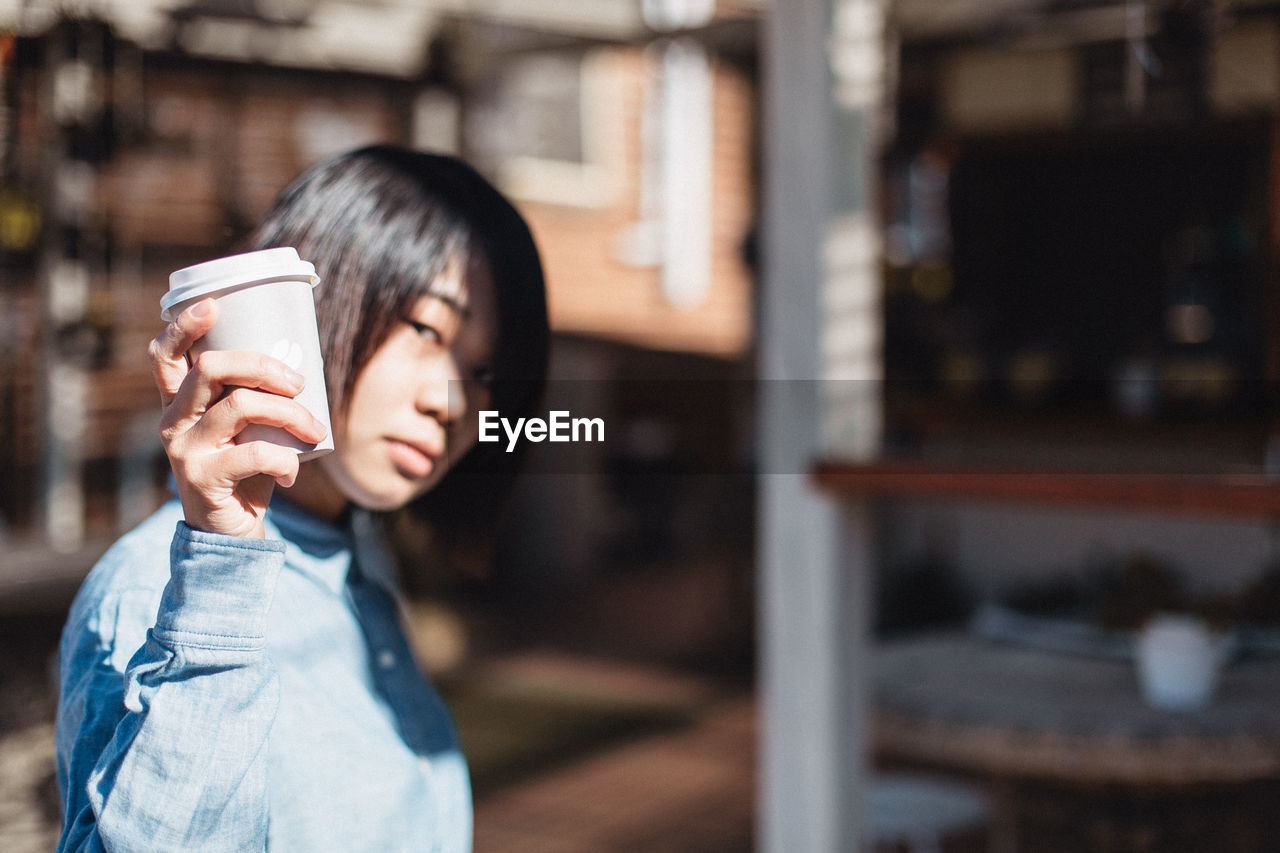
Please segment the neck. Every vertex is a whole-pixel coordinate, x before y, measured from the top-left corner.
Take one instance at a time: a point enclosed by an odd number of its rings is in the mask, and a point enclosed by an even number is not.
[[[321,519],[331,522],[337,522],[349,508],[349,502],[343,493],[336,487],[320,465],[313,461],[301,465],[293,487],[285,489],[277,487],[277,493],[281,498]]]

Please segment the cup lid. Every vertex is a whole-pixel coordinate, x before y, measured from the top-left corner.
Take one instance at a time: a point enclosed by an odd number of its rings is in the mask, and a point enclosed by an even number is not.
[[[169,280],[169,291],[161,298],[162,318],[167,322],[174,320],[176,306],[193,298],[208,296],[256,284],[285,280],[307,280],[313,288],[320,280],[312,263],[301,260],[296,248],[284,247],[250,252],[221,258],[184,268],[171,273]]]

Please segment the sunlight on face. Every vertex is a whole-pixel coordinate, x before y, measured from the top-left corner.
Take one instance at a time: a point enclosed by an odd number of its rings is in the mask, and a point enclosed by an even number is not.
[[[396,509],[429,490],[475,444],[478,432],[476,411],[488,406],[491,394],[487,386],[496,342],[497,322],[494,286],[486,265],[481,260],[467,264],[454,255],[431,288],[396,325],[359,374],[344,412],[334,415],[335,451],[315,461],[340,498],[377,511]]]

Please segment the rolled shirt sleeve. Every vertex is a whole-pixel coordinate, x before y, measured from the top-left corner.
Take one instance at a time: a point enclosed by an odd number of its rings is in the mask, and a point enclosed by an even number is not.
[[[154,593],[116,591],[73,616],[63,637],[58,769],[67,819],[58,850],[263,850],[267,835],[267,743],[279,703],[279,683],[266,651],[266,626],[275,586],[284,563],[285,543],[202,533],[179,521],[168,555],[170,574],[144,639],[128,636],[138,608],[154,604]],[[136,648],[122,673],[119,661]]]

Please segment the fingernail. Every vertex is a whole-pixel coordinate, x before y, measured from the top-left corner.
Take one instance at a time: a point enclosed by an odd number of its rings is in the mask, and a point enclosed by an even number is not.
[[[327,436],[328,429],[324,422],[313,416],[313,419],[315,431],[321,438]]]
[[[299,388],[303,387],[306,378],[295,370],[285,367],[285,380],[291,385]]]
[[[210,300],[204,299],[192,306],[189,310],[190,316],[195,319],[200,319],[204,317],[209,313],[210,305]]]

